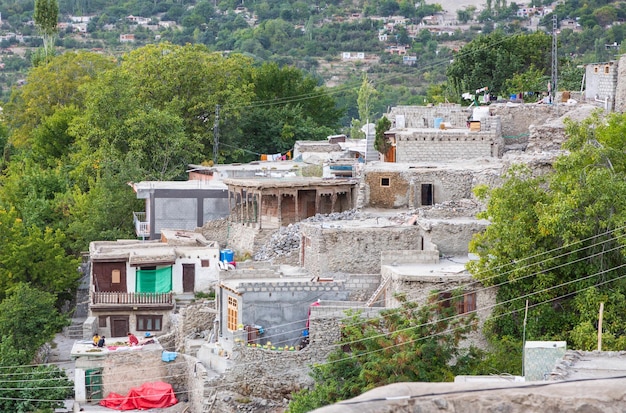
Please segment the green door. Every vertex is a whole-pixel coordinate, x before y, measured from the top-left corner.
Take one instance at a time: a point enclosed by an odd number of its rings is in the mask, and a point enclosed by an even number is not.
[[[86,397],[88,401],[98,401],[103,398],[102,391],[102,368],[96,369],[90,369],[85,371]]]

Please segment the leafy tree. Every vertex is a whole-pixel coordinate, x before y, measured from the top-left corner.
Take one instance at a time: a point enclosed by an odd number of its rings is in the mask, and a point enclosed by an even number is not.
[[[58,306],[62,305],[65,301],[73,298],[73,291],[77,286],[79,275],[77,270],[79,262],[76,258],[68,255],[62,247],[65,243],[65,235],[60,231],[47,228],[43,230],[34,226],[27,227],[14,210],[0,210],[0,298],[5,297],[17,284],[26,283],[43,291],[56,295]]]
[[[55,296],[30,287],[26,284],[18,284],[12,290],[11,295],[0,303],[0,386],[0,410],[6,412],[17,412],[22,413],[62,407],[63,401],[73,394],[73,384],[67,377],[64,371],[56,366],[30,366],[40,346],[51,340],[59,329],[67,324],[67,320],[54,308]]]
[[[455,57],[453,62],[447,69],[448,80],[451,88],[459,98],[465,92],[487,87],[491,93],[499,94],[504,92],[506,80],[510,78],[512,74],[523,72],[533,65],[535,69],[543,72],[551,67],[550,51],[551,47],[551,37],[541,32],[530,34],[521,34],[513,36],[508,36],[501,31],[497,31],[488,35],[481,35],[462,48]]]
[[[110,71],[91,88],[84,115],[73,124],[71,133],[79,139],[80,150],[78,156],[86,166],[82,171],[94,170],[92,166],[98,162],[94,157],[103,159],[96,149],[100,148],[109,155],[124,159],[129,151],[134,151],[134,156],[141,155],[132,166],[137,171],[144,171],[130,180],[143,179],[148,176],[170,179],[180,176],[184,163],[202,162],[204,155],[212,152],[212,132],[217,104],[221,106],[220,113],[222,118],[238,119],[241,109],[252,97],[252,88],[247,74],[251,67],[250,59],[237,54],[225,57],[218,53],[212,53],[203,45],[177,46],[166,42],[136,49],[124,57],[120,65]],[[146,133],[158,133],[156,143],[151,145],[146,141]],[[157,122],[152,126],[146,124],[147,119]],[[150,129],[137,136],[143,127]]]
[[[7,342],[15,348],[23,351],[17,360],[13,364],[30,363],[38,350],[45,343],[51,341],[59,330],[68,324],[67,318],[59,313],[55,306],[56,298],[54,294],[42,291],[32,287],[25,283],[17,283],[9,290],[4,290],[9,294],[0,304],[0,332],[1,330],[0,342]]]
[[[371,101],[373,96],[374,96],[378,93],[368,78],[366,74],[363,74],[361,86],[358,92],[357,102],[360,121],[363,122],[368,122],[372,116],[371,107],[372,102]]]
[[[35,24],[43,37],[44,42],[44,54],[46,58],[53,54],[54,37],[58,31],[57,24],[58,26],[58,16],[59,12],[57,0],[36,0],[35,2],[34,15],[33,16]]]
[[[280,67],[275,63],[265,63],[260,67],[250,71],[250,81],[254,86],[254,101],[242,119],[237,122],[239,133],[229,144],[234,147],[244,149],[248,156],[260,153],[271,153],[284,152],[292,148],[296,140],[320,140],[333,133],[338,126],[342,111],[336,107],[335,101],[329,94],[327,88],[318,86],[318,80],[296,68],[287,66]],[[227,120],[226,130],[231,122]]]
[[[315,380],[315,388],[296,393],[289,407],[289,413],[305,412],[321,406],[354,397],[372,388],[398,382],[411,381],[451,381],[456,374],[468,371],[480,358],[480,354],[473,348],[459,349],[459,343],[475,326],[474,315],[456,316],[454,306],[440,308],[437,304],[419,306],[399,295],[402,307],[383,311],[379,318],[363,319],[358,314],[348,314],[342,325],[342,338],[325,364],[314,366],[312,375]]]
[[[383,117],[376,123],[376,132],[374,144],[375,149],[379,152],[384,154],[387,153],[391,146],[388,140],[385,138],[384,133],[391,128],[391,121],[387,117]]]
[[[88,83],[104,71],[114,65],[114,61],[110,58],[91,52],[68,52],[53,58],[47,63],[32,69],[29,73],[24,86],[14,89],[10,99],[4,110],[8,124],[11,129],[11,143],[19,147],[29,146],[33,132],[47,117],[52,115],[59,109],[67,107],[74,107],[79,110],[83,107],[84,93]],[[62,133],[58,138],[67,139]]]
[[[554,165],[554,174],[536,178],[523,168],[512,170],[503,186],[489,191],[480,187],[476,193],[487,202],[487,210],[479,215],[492,223],[483,233],[476,235],[470,244],[470,251],[479,254],[480,260],[470,263],[469,269],[486,285],[498,285],[497,305],[490,327],[496,338],[505,336],[521,338],[525,301],[529,300],[529,323],[526,331],[528,339],[566,340],[588,348],[589,326],[593,324],[599,301],[605,301],[611,320],[604,331],[610,338],[607,347],[617,348],[625,342],[624,333],[626,329],[617,315],[626,304],[624,300],[626,285],[622,274],[626,259],[623,253],[624,238],[623,229],[626,216],[625,180],[626,166],[622,152],[626,146],[626,117],[618,113],[602,120],[597,114],[583,122],[567,124],[568,142],[563,146],[570,153],[559,158]]]
[[[504,85],[506,93],[521,93],[523,94],[527,92],[533,93],[533,95],[529,95],[527,99],[529,102],[536,101],[535,92],[539,92],[547,90],[547,86],[548,78],[543,71],[537,69],[532,65],[528,70],[522,73],[515,73],[511,78],[506,80]]]

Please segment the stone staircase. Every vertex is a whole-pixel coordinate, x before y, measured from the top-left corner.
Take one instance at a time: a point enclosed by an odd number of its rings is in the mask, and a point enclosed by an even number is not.
[[[84,338],[83,335],[83,327],[84,319],[72,319],[72,324],[64,329],[63,335],[70,339],[80,340]]]

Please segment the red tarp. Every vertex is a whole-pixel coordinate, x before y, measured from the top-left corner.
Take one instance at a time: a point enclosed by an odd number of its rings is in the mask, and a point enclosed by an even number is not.
[[[178,402],[175,396],[171,385],[164,382],[154,382],[150,383],[145,383],[139,387],[132,388],[126,397],[119,394],[112,392],[104,399],[100,401],[100,405],[109,408],[117,410],[129,410],[138,409],[142,410],[152,408],[162,408],[172,406]]]

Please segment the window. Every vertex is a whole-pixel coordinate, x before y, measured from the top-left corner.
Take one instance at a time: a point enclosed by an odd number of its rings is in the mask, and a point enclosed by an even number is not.
[[[115,284],[119,284],[121,281],[121,274],[119,269],[114,269],[113,271],[112,269],[111,277],[112,281],[111,282]]]
[[[457,314],[464,314],[476,311],[476,292],[467,292],[457,298],[456,305]]]
[[[137,331],[162,331],[162,315],[137,315],[136,318]]]
[[[609,74],[610,70],[610,68],[607,64],[607,66],[605,66],[604,71],[605,74]]]
[[[202,259],[201,262],[201,267],[209,267],[210,265],[210,261],[207,259]]]
[[[598,67],[594,67],[594,73],[598,73]]]
[[[228,295],[227,318],[227,329],[230,331],[237,331],[238,311],[238,302],[237,298]]]
[[[383,187],[389,187],[390,185],[390,178],[381,178],[381,184],[379,184]]]
[[[441,291],[435,297],[438,311],[441,312],[445,309],[453,308],[456,312],[456,314],[465,314],[476,311],[476,292],[470,292],[454,293],[447,291]]]
[[[107,326],[107,316],[99,316],[98,319],[98,324],[100,328],[106,328]]]

